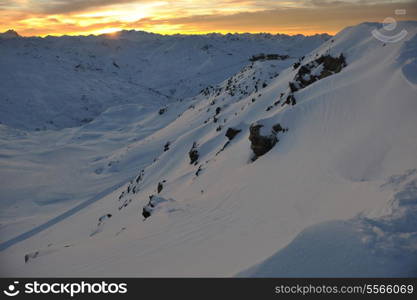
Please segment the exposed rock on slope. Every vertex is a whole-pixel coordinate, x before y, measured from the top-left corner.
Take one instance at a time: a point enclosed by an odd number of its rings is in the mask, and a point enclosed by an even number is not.
[[[259,157],[263,155],[272,149],[279,140],[278,140],[277,136],[277,132],[273,130],[268,134],[262,136],[261,129],[264,125],[257,123],[253,123],[249,129],[250,134],[249,139],[251,143],[251,148],[254,153],[253,161]]]
[[[310,85],[315,82],[319,80],[327,77],[333,74],[338,73],[347,65],[346,60],[343,54],[338,57],[333,57],[330,55],[323,55],[313,61],[301,66],[298,71],[295,77],[295,82],[290,82],[291,92],[295,92]]]
[[[196,164],[199,158],[199,153],[197,147],[198,146],[196,142],[194,142],[190,151],[189,152],[190,164]]]
[[[162,197],[157,196],[153,195],[150,195],[149,198],[149,202],[143,207],[142,212],[142,216],[143,216],[145,220],[151,216],[158,207],[164,203],[171,201],[173,200],[168,200]]]
[[[241,130],[239,129],[237,129],[230,127],[226,132],[225,136],[229,139],[229,141],[234,139],[235,136],[241,132]]]

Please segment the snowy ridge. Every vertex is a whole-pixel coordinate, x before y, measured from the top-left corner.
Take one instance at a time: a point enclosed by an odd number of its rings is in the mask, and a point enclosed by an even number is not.
[[[415,73],[407,66],[414,63],[417,58],[413,49],[417,31],[416,22],[401,22],[408,34],[406,39],[398,43],[386,45],[372,37],[371,32],[381,24],[366,23],[346,29],[304,57],[252,62],[235,75],[219,84],[204,89],[195,97],[167,105],[163,111],[151,113],[147,124],[160,127],[141,138],[113,151],[111,156],[97,160],[101,168],[98,175],[109,180],[126,168],[136,169],[130,181],[101,199],[36,235],[12,245],[0,253],[7,275],[46,276],[160,276],[354,276],[408,276],[416,274],[416,228],[415,217],[417,152],[416,115],[417,111]],[[323,253],[330,262],[327,268],[321,269]],[[127,132],[134,123],[127,120],[123,127]],[[373,268],[373,272],[365,273],[365,267]],[[398,261],[398,253],[404,256]],[[296,88],[290,84],[298,82]]]
[[[134,31],[123,31],[115,35],[32,38],[0,38],[0,69],[0,121],[4,124],[14,127],[33,130],[56,129],[78,126],[89,122],[110,107],[118,105],[139,103],[156,109],[171,102],[193,96],[200,90],[211,84],[215,84],[234,74],[247,63],[252,55],[267,52],[298,57],[312,50],[330,37],[326,35],[303,36],[235,34],[237,35],[166,36]],[[12,31],[3,33],[2,37],[11,36],[18,37]]]
[[[36,226],[76,205],[95,199],[102,192],[134,176],[142,168],[151,163],[163,146],[159,140],[144,139],[174,120],[194,102],[199,100],[182,97],[195,96],[202,89],[211,84],[216,84],[234,74],[249,63],[251,57],[261,52],[270,53],[290,53],[296,56],[303,55],[330,37],[323,35],[310,37],[278,35],[242,35],[164,36],[142,32],[125,31],[116,36],[21,38],[0,40],[0,79],[0,121],[1,141],[0,167],[1,211],[0,241],[6,240]]]

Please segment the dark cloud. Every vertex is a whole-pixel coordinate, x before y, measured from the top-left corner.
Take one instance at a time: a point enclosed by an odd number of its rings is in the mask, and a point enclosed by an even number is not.
[[[386,4],[407,3],[411,3],[416,1],[414,0],[308,0],[303,2],[307,3],[311,3],[313,6],[322,7],[324,6],[329,7],[352,6],[353,5],[372,5],[379,4],[377,5]]]
[[[93,8],[97,8],[117,4],[133,3],[144,2],[148,2],[151,0],[50,0],[42,1],[40,4],[38,0],[31,0],[28,6],[31,10],[39,13],[50,14],[63,14],[73,12],[81,11]]]
[[[191,8],[195,8],[201,6],[212,6],[213,9],[220,9],[226,5],[235,5],[237,9],[241,6],[248,6],[268,10],[275,8],[283,8],[296,6],[301,7],[338,7],[356,5],[381,4],[390,3],[415,2],[415,0],[336,0],[300,0],[296,1],[274,0],[216,0],[209,2],[195,0],[194,2],[186,1],[165,0],[170,4],[174,5],[177,8],[182,6],[184,9]],[[13,9],[21,10],[29,12],[47,14],[63,14],[87,10],[96,8],[100,8],[112,5],[117,5],[129,3],[139,3],[154,2],[157,0],[30,0],[27,2],[23,2],[16,0],[0,0],[0,10]]]
[[[19,8],[19,5],[16,1],[12,0],[0,0],[0,10],[4,10],[15,9]]]

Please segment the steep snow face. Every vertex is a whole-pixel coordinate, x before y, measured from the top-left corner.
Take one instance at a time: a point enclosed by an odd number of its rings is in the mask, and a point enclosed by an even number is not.
[[[383,190],[390,190],[392,194],[388,211],[380,217],[380,211],[372,211],[348,220],[324,222],[310,227],[304,230],[287,246],[263,262],[238,275],[244,277],[369,277],[415,277],[417,270],[417,223],[416,219],[417,207],[417,169],[411,169],[402,174],[390,177],[386,182],[379,187]]]
[[[416,257],[415,238],[417,231],[415,221],[415,171],[417,167],[416,86],[411,79],[415,73],[404,67],[416,59],[416,53],[409,50],[417,33],[417,22],[401,22],[399,26],[409,31],[406,40],[392,44],[385,44],[373,38],[371,33],[380,24],[368,23],[348,28],[301,59],[253,62],[223,83],[204,89],[184,109],[184,101],[167,106],[163,116],[177,115],[175,119],[141,139],[112,154],[113,165],[102,169],[102,175],[134,164],[139,169],[128,183],[69,213],[62,214],[54,222],[45,224],[36,235],[28,234],[0,244],[3,273],[7,275],[45,276],[233,276],[240,273],[246,276],[340,276],[386,276],[415,275]],[[273,136],[276,140],[272,148],[254,160],[249,135],[250,126],[260,125],[259,136]],[[318,77],[294,89],[289,84],[298,80],[302,66],[311,66],[310,74]],[[345,63],[334,70],[323,63],[326,57],[337,58],[344,57]],[[142,155],[160,147],[151,163],[144,163]],[[320,269],[324,255],[331,258],[328,268]],[[364,266],[374,267],[374,272],[364,273]],[[302,258],[309,263],[303,265],[296,261]],[[231,139],[229,127],[235,132]],[[402,258],[397,254],[406,249]]]
[[[165,36],[125,30],[117,35],[90,36],[86,37],[7,38],[11,36],[17,37],[12,31],[1,35],[0,43],[0,123],[17,128],[34,130],[55,129],[79,126],[89,122],[110,107],[125,104],[141,104],[155,109],[177,100],[196,95],[198,91],[211,84],[216,84],[231,76],[248,63],[250,56],[263,52],[299,56],[304,55],[328,39],[328,35],[319,35],[310,37],[277,35],[239,35]]]
[[[180,101],[174,101],[170,105],[158,106],[147,102],[117,105],[111,107],[90,122],[80,127],[31,132],[0,125],[1,136],[0,145],[0,175],[3,179],[0,184],[2,199],[0,203],[1,214],[0,241],[6,240],[35,226],[73,206],[88,202],[107,191],[135,176],[138,171],[152,163],[163,151],[167,142],[151,135],[171,123],[190,107],[206,99],[208,93],[213,93],[214,86],[207,86],[198,96]],[[259,60],[243,68],[236,76],[240,78],[239,86],[229,86],[224,97],[233,97],[228,93],[235,94],[232,99],[237,99],[261,89],[263,85],[269,83],[283,70],[294,62],[294,58]],[[217,107],[209,106],[214,116]],[[181,130],[188,130],[188,127],[181,127]],[[227,81],[223,84],[226,90]],[[256,80],[251,79],[255,76]]]

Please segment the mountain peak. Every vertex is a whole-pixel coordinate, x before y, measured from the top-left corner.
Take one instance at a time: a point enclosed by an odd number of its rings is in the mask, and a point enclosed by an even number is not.
[[[0,33],[0,38],[16,38],[21,36],[15,31],[16,30],[11,29],[10,29],[3,33]]]

